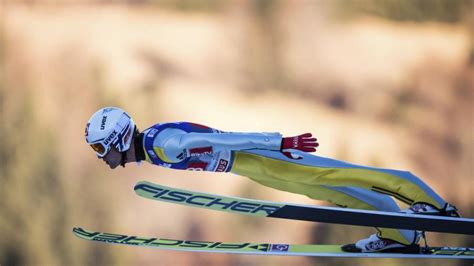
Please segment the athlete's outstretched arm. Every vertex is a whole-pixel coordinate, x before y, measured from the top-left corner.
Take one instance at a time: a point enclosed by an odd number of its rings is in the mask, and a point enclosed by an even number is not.
[[[239,151],[253,149],[261,149],[287,152],[292,149],[308,152],[314,152],[318,144],[315,138],[309,133],[294,137],[285,138],[279,133],[245,133],[228,132],[224,133],[186,133],[174,134],[170,136],[163,143],[163,148],[166,154],[170,157],[175,157],[184,153],[188,156],[201,152],[211,152],[225,150]]]

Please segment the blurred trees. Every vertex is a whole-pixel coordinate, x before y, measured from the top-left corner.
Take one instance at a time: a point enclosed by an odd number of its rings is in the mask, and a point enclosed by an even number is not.
[[[377,16],[398,21],[414,21],[418,22],[435,21],[453,23],[462,21],[466,15],[473,12],[473,2],[469,0],[397,0],[385,0],[381,1],[373,0],[337,0],[337,13],[350,17],[361,15]]]
[[[93,247],[89,247],[88,256],[77,256],[82,251],[69,235],[71,218],[77,216],[83,215],[81,206],[92,204],[87,198],[72,197],[71,193],[84,196],[79,183],[72,184],[75,190],[70,190],[71,182],[68,178],[75,178],[73,174],[61,175],[66,160],[75,159],[76,152],[72,149],[65,153],[67,142],[61,141],[65,133],[64,129],[70,119],[74,119],[67,97],[62,98],[60,120],[51,127],[41,115],[45,103],[38,98],[38,79],[34,74],[28,52],[20,46],[12,46],[12,39],[1,39],[0,44],[2,48],[0,52],[0,115],[2,123],[0,130],[0,194],[3,198],[0,202],[0,230],[3,236],[0,240],[0,265],[76,265],[95,264],[102,265],[114,263],[114,256],[105,251],[100,253]],[[99,204],[93,208],[88,209],[85,213],[98,211],[104,204]],[[1,36],[7,38],[6,34]]]
[[[4,80],[0,89],[2,110],[1,111],[3,125],[0,129],[1,135],[0,141],[1,179],[0,193],[2,197],[0,212],[0,230],[4,236],[0,241],[0,256],[4,261],[6,265],[31,264],[37,263],[44,264],[54,262],[58,264],[69,264],[71,253],[63,252],[66,247],[61,231],[64,226],[64,221],[69,215],[65,207],[67,199],[62,188],[62,183],[58,173],[58,162],[53,130],[42,127],[35,114],[36,106],[26,76],[21,83],[15,82],[16,86],[10,87],[6,91]],[[58,209],[62,211],[51,212],[50,209]]]
[[[337,14],[347,18],[353,18],[361,15],[376,16],[397,21],[414,21],[418,22],[435,21],[451,23],[456,23],[462,21],[468,13],[473,12],[474,6],[472,0],[384,0],[380,1],[376,0],[338,0],[334,1],[308,1],[317,6],[325,5],[330,2]],[[203,11],[212,12],[217,12],[221,11],[228,6],[236,4],[236,1],[196,0],[140,0],[128,2],[131,4],[138,3],[147,3],[162,7],[181,11],[194,12],[199,12]],[[246,2],[262,17],[269,16],[267,11],[285,2],[280,0],[255,0],[251,1],[239,1]]]

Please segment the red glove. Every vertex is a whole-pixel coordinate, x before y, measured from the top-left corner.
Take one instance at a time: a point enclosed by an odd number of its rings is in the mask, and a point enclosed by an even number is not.
[[[293,137],[286,137],[282,139],[281,148],[282,153],[286,156],[292,159],[298,159],[291,156],[291,152],[288,151],[288,149],[294,149],[299,150],[305,152],[315,152],[317,147],[319,146],[319,142],[318,144],[316,138],[312,138],[312,134],[310,133],[306,133],[301,135]]]

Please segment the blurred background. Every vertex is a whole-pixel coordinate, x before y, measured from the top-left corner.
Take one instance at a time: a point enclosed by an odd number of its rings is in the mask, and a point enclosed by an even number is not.
[[[158,122],[191,121],[228,131],[277,131],[289,135],[311,132],[319,138],[318,155],[374,166],[409,170],[422,178],[448,201],[456,205],[465,217],[474,217],[473,153],[474,149],[474,91],[473,0],[346,0],[322,1],[180,0],[176,1],[142,0],[135,1],[93,0],[2,0],[0,4],[0,173],[0,265],[393,265],[407,263],[414,265],[473,265],[466,261],[277,257],[184,253],[136,247],[114,246],[88,242],[74,237],[71,231],[74,226],[100,231],[167,238],[215,241],[338,244],[351,243],[372,233],[375,229],[369,228],[245,217],[149,201],[135,195],[133,185],[143,180],[186,189],[266,200],[326,205],[305,197],[263,187],[243,177],[227,174],[175,171],[145,164],[110,170],[84,142],[84,127],[89,117],[100,107],[112,105],[127,109],[142,130]],[[473,236],[428,233],[429,245],[474,246]]]

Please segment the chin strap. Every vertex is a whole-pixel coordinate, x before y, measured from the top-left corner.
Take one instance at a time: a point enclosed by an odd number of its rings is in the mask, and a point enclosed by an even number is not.
[[[143,160],[145,160],[145,153],[143,147],[143,139],[144,135],[143,133],[139,133],[134,139],[134,143],[135,153],[136,162],[139,163]]]
[[[124,168],[125,168],[125,164],[127,163],[127,154],[126,156],[127,151],[123,151],[125,152],[121,152],[121,161],[120,165]]]
[[[134,146],[135,150],[135,154],[136,162],[140,164],[140,161],[145,160],[145,153],[142,146],[144,134],[142,133],[138,133],[138,129],[135,128],[135,135],[133,141]],[[128,161],[127,155],[127,151],[123,151],[125,152],[121,152],[121,161],[120,165],[125,168],[125,165]]]

